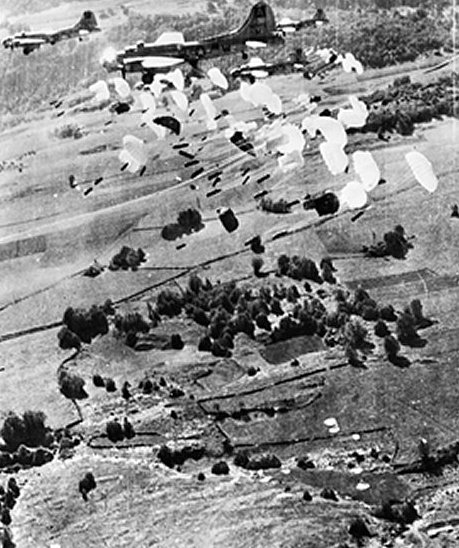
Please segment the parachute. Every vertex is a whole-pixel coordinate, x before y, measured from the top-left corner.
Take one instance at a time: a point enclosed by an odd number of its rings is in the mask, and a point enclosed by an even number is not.
[[[417,151],[413,151],[406,154],[405,158],[411,169],[416,179],[429,193],[434,193],[438,186],[438,180],[435,174],[431,163],[424,155]]]
[[[207,73],[208,76],[212,83],[216,86],[226,90],[228,89],[229,85],[227,80],[223,73],[218,68],[214,67],[210,69],[209,69]]]
[[[301,125],[302,130],[306,130],[311,137],[315,137],[318,130],[328,143],[332,143],[340,146],[343,148],[347,143],[347,134],[341,122],[328,116],[311,115],[304,118]]]
[[[145,145],[143,141],[131,135],[128,135],[123,138],[123,145],[124,147],[119,154],[119,158],[122,164],[128,164],[127,168],[130,172],[134,173],[146,165],[148,158],[148,154]]]
[[[299,167],[303,167],[305,162],[303,156],[299,150],[294,150],[289,153],[278,158],[278,165],[282,172],[286,173],[290,171]]]
[[[116,93],[120,96],[121,99],[125,99],[130,96],[131,92],[131,91],[130,87],[127,81],[122,78],[118,77],[113,78],[109,81],[114,85]]]
[[[153,120],[152,115],[150,112],[146,112],[142,117],[142,124],[147,125],[156,135],[159,140],[161,140],[165,138],[166,134],[166,128],[163,126],[156,124]]]
[[[184,89],[185,82],[184,77],[182,71],[178,68],[174,69],[176,70],[170,72],[165,75],[162,76],[162,79],[171,82],[178,91],[183,91]]]
[[[292,124],[286,124],[280,128],[282,136],[282,141],[277,147],[278,152],[286,155],[291,153],[297,151],[301,153],[305,145],[305,141],[302,133],[299,128]]]
[[[245,101],[249,102],[254,106],[264,106],[271,112],[275,114],[280,114],[282,111],[282,103],[279,96],[273,92],[271,88],[266,84],[258,82],[251,85],[241,82],[240,92],[241,96]]]
[[[364,207],[367,202],[368,197],[366,192],[363,186],[359,182],[355,181],[351,181],[343,188],[339,194],[339,199],[341,204],[341,208],[347,205],[351,209],[358,209]]]
[[[345,72],[348,73],[355,72],[360,75],[363,74],[363,68],[362,63],[357,60],[352,53],[346,53],[342,61],[342,65]]]
[[[347,143],[347,135],[345,130],[343,126],[339,121],[327,116],[318,116],[316,122],[316,126],[323,136],[328,143],[332,143],[344,147]]]
[[[307,93],[302,93],[299,95],[294,100],[295,102],[305,108],[308,113],[310,113],[317,108],[317,104],[316,102],[311,100],[311,96]]]
[[[378,184],[381,178],[381,173],[378,166],[375,161],[371,152],[365,151],[357,151],[352,154],[354,168],[361,181],[362,185],[366,192],[372,191]]]
[[[172,98],[177,105],[182,111],[186,112],[189,104],[187,96],[182,92],[177,90],[173,90],[169,93],[171,93]]]
[[[102,80],[100,80],[90,86],[89,88],[90,92],[94,93],[95,95],[95,99],[98,101],[104,101],[109,99],[110,97],[110,90],[109,92],[108,86],[106,82]]]
[[[216,108],[212,101],[207,93],[201,93],[200,100],[203,106],[207,116],[207,127],[209,131],[215,130],[217,127],[217,123],[215,119],[217,112]]]
[[[256,156],[253,144],[248,141],[241,131],[235,131],[231,137],[230,136],[230,141],[242,151],[247,153],[252,156]]]
[[[156,102],[154,96],[150,93],[143,91],[139,94],[138,98],[142,106],[142,110],[154,112],[156,109]]]
[[[282,102],[280,98],[277,94],[273,93],[269,99],[269,100],[265,102],[265,105],[268,110],[272,113],[277,115],[281,114],[283,109],[282,104]]]
[[[158,125],[162,126],[170,130],[177,135],[179,135],[181,131],[181,125],[179,121],[175,118],[171,116],[161,116],[153,119],[153,122]]]
[[[213,119],[216,117],[217,113],[216,107],[214,105],[212,101],[207,93],[202,93],[200,97],[200,100],[209,119]]]
[[[349,162],[347,155],[344,151],[343,147],[338,144],[334,143],[326,142],[322,142],[319,147],[322,157],[324,161],[332,175],[337,175],[343,173],[347,167]]]

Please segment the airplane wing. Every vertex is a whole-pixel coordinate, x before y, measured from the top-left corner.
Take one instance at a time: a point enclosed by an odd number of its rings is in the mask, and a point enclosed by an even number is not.
[[[246,44],[246,46],[252,49],[255,49],[264,48],[268,45],[264,42],[258,41],[247,41]]]
[[[158,69],[171,67],[171,68],[181,64],[185,62],[185,59],[181,58],[171,57],[163,57],[147,56],[149,57],[144,57],[140,59],[143,68],[148,69],[153,69],[157,68]],[[139,60],[137,57],[137,63]]]
[[[46,43],[46,40],[42,39],[30,38],[17,38],[12,41],[19,47],[31,47],[35,46],[38,47]]]
[[[184,35],[180,32],[164,32],[154,43],[154,45],[158,45],[179,44],[185,44]]]

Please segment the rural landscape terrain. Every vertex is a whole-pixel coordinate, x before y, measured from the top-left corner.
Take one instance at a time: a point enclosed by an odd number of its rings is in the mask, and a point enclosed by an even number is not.
[[[175,29],[194,41],[239,27],[251,8],[252,1],[48,1],[20,2],[2,2],[0,38],[18,31],[73,24],[86,8],[95,11],[103,32],[84,40],[47,46],[28,54],[0,51],[0,491],[0,538],[4,547],[32,548],[115,547],[335,548],[354,547],[450,547],[459,546],[459,278],[458,109],[455,34],[457,15],[449,3],[420,2],[400,13],[394,1],[323,2],[330,24],[290,35],[284,48],[266,48],[256,54],[268,62],[280,61],[295,48],[331,48],[343,54],[350,52],[363,64],[363,73],[345,72],[340,65],[312,80],[295,71],[262,79],[281,100],[283,108],[277,114],[244,98],[241,81],[232,79],[225,91],[205,77],[183,91],[190,103],[181,111],[171,99],[171,85],[157,101],[155,115],[180,121],[158,138],[148,121],[135,76],[128,75],[132,93],[122,101],[111,84],[109,99],[97,100],[90,86],[112,78],[99,63],[105,49],[154,40],[164,31]],[[344,197],[343,188],[359,178],[354,162],[336,175],[324,159],[321,135],[313,135],[303,120],[311,114],[330,119],[349,106],[352,97],[367,106],[366,125],[347,130],[345,153],[370,152],[380,171],[366,202],[322,211],[323,196]],[[292,169],[284,169],[277,144],[269,145],[266,133],[294,125],[306,144]],[[139,171],[121,161],[127,134],[143,141],[148,159]],[[305,1],[272,1],[277,18],[311,16],[317,6]],[[439,188],[431,188],[405,159],[413,151],[430,160]],[[217,66],[225,76],[242,61],[237,54],[205,61],[203,71]],[[234,120],[251,137],[244,141],[227,138]],[[201,93],[211,98],[217,114],[212,120]]]

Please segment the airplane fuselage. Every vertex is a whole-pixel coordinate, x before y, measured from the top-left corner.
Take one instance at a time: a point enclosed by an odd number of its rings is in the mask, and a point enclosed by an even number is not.
[[[81,39],[93,32],[97,32],[101,30],[98,26],[96,18],[93,12],[89,11],[85,11],[81,19],[73,26],[55,31],[47,32],[22,32],[6,38],[2,41],[3,47],[11,49],[22,48],[25,54],[27,54],[41,47],[42,45],[49,44],[53,45],[60,41],[75,38]]]
[[[156,44],[140,43],[134,46],[129,46],[124,50],[117,54],[117,69],[127,72],[145,72],[144,62],[145,58],[152,57],[162,58],[181,59],[183,63],[187,63],[194,66],[203,59],[209,59],[223,56],[232,53],[240,53],[247,50],[247,38],[240,38],[235,35],[227,34],[198,41],[193,41],[181,43],[160,45]],[[266,43],[272,45],[282,45],[284,40],[280,33],[271,33],[267,35],[262,34],[252,38]],[[160,73],[160,68],[155,70]]]

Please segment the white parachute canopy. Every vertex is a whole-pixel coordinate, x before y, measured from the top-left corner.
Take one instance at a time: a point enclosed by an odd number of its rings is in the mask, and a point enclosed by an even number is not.
[[[326,116],[311,115],[304,118],[302,122],[302,130],[307,130],[309,135],[312,137],[316,136],[317,131],[319,131],[328,143],[332,143],[344,147],[347,143],[347,134],[342,124],[336,119]]]
[[[217,110],[211,99],[207,93],[202,93],[200,97],[201,104],[202,104],[206,113],[206,114],[209,119],[213,119],[215,118],[217,114]]]
[[[186,112],[189,104],[187,96],[182,92],[177,90],[172,90],[170,93],[172,98],[177,105],[182,111]]]
[[[319,49],[315,51],[315,54],[320,57],[321,60],[328,64],[330,61],[332,57],[336,55],[335,51],[329,48],[322,48],[324,49]]]
[[[159,74],[155,74],[153,81],[153,83],[148,86],[148,87],[153,94],[156,99],[158,99],[161,95],[163,90],[166,86],[166,84],[162,81],[161,80],[161,75]]]
[[[317,108],[317,104],[315,101],[311,101],[311,96],[307,93],[302,93],[296,97],[293,101],[305,108],[308,113],[310,113]]]
[[[272,153],[273,151],[277,151],[279,146],[285,145],[287,141],[283,132],[283,128],[279,120],[276,120],[272,125],[262,125],[255,135],[255,146],[267,153]]]
[[[356,59],[352,53],[346,53],[342,61],[343,70],[347,73],[355,72],[359,75],[363,74],[363,67],[361,62]]]
[[[100,80],[93,84],[89,87],[89,91],[95,94],[95,99],[98,101],[104,101],[109,99],[110,97],[110,92],[107,84],[104,80]]]
[[[287,172],[302,166],[304,165],[304,158],[299,150],[294,150],[289,153],[278,158],[278,164],[283,173],[287,173]]]
[[[343,173],[347,167],[349,162],[348,158],[344,151],[343,147],[336,143],[322,142],[319,147],[322,157],[324,161],[332,175],[337,175]]]
[[[349,96],[349,101],[352,107],[351,109],[340,109],[337,117],[340,122],[346,128],[359,128],[364,126],[368,117],[369,112],[367,107],[365,103],[354,96]]]
[[[145,91],[141,91],[138,97],[142,107],[142,110],[151,112],[152,114],[156,109],[156,102],[154,97],[152,94]]]
[[[272,113],[277,115],[281,114],[283,109],[282,104],[282,102],[280,98],[277,94],[273,93],[269,99],[265,104],[264,106]]]
[[[355,96],[352,95],[348,97],[348,98],[351,105],[354,110],[359,111],[363,113],[368,114],[368,108],[366,104]]]
[[[119,155],[120,161],[124,164],[128,163],[128,170],[133,173],[137,171],[141,168],[146,165],[148,158],[146,147],[143,141],[131,135],[128,135],[123,138],[123,148]]]
[[[245,101],[249,102],[254,106],[264,106],[274,114],[280,114],[282,111],[282,103],[279,96],[273,92],[271,88],[266,84],[258,82],[251,85],[246,84],[245,82],[241,82],[240,92],[241,96]]]
[[[207,127],[209,131],[215,130],[217,127],[217,123],[215,119],[217,114],[217,110],[211,99],[207,93],[202,93],[200,97],[201,104],[203,105],[207,118]]]
[[[434,193],[438,186],[438,180],[435,174],[431,163],[424,155],[417,151],[413,151],[406,154],[405,158],[411,169],[416,179],[429,193]]]
[[[121,99],[125,99],[129,97],[131,94],[131,89],[128,82],[122,78],[118,77],[113,78],[109,81],[114,85],[116,93],[119,95]]]
[[[165,75],[163,75],[161,79],[171,82],[178,91],[183,91],[184,89],[185,82],[184,78],[183,73],[180,68],[176,68],[175,70],[170,72]]]
[[[116,62],[117,52],[117,50],[113,47],[107,47],[103,52],[100,58],[100,64],[103,65],[107,63],[108,64],[112,64]]]
[[[277,147],[278,152],[282,153],[287,155],[296,151],[300,153],[302,152],[305,145],[305,140],[301,131],[298,127],[292,124],[288,124],[281,126],[282,138],[283,136],[281,143]]]
[[[247,102],[250,102],[250,91],[251,85],[244,81],[241,81],[239,92],[242,99]]]
[[[230,139],[235,132],[241,132],[246,136],[252,134],[256,131],[258,126],[256,122],[251,122],[239,121],[232,115],[230,114],[225,116],[225,120],[228,124],[229,127],[226,129],[224,134],[226,138]]]
[[[223,89],[227,90],[229,86],[227,78],[224,75],[219,68],[215,67],[214,67],[210,69],[209,69],[207,73],[208,76],[211,81],[214,85]]]
[[[362,185],[366,192],[371,192],[378,184],[381,178],[381,173],[377,164],[371,152],[367,151],[355,151],[352,156],[355,172],[356,172],[361,181]]]
[[[363,186],[359,182],[355,181],[351,181],[338,193],[338,197],[340,202],[340,208],[342,209],[346,206],[350,209],[359,209],[365,206],[367,202],[368,197],[366,192]]]
[[[359,128],[364,127],[366,123],[367,115],[353,109],[339,109],[337,118],[340,123],[346,128]]]
[[[153,121],[153,111],[148,111],[143,114],[141,119],[142,123],[148,126],[155,134],[160,141],[166,138],[167,128],[158,124]]]

